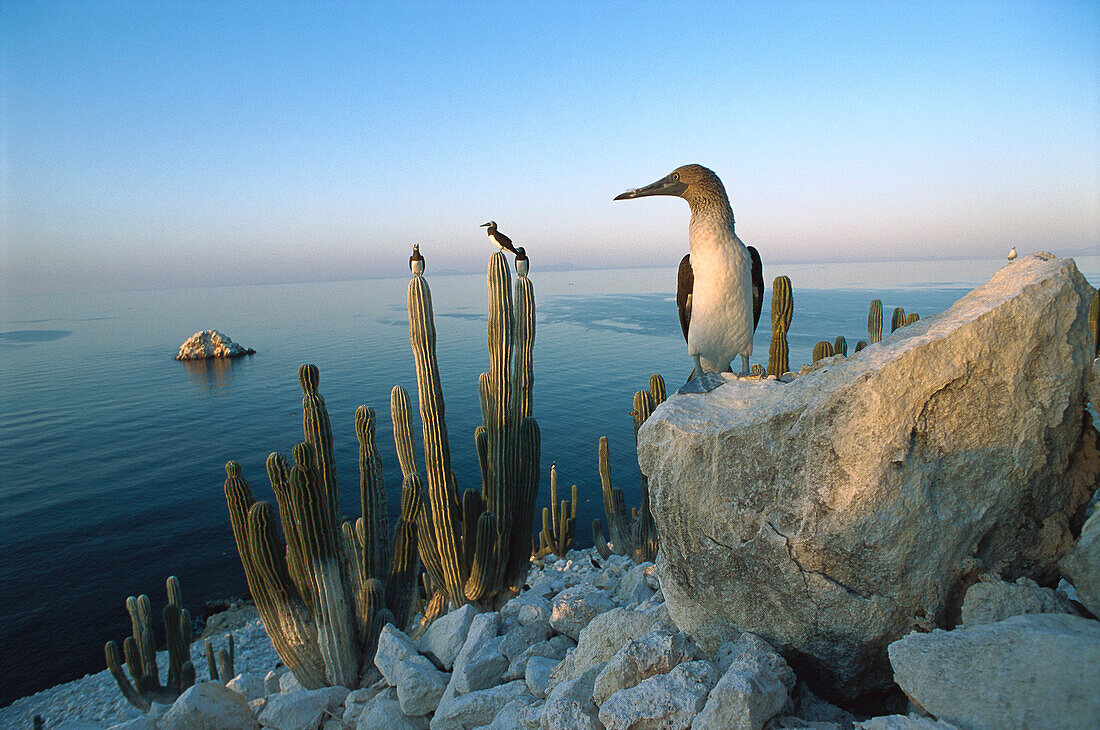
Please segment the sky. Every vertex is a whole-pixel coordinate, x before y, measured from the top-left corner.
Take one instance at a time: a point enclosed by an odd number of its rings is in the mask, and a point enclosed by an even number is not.
[[[1004,256],[1009,247],[1071,254],[1100,247],[1100,3],[1070,2],[582,2],[464,3],[19,2],[0,0],[0,293],[18,294],[345,279],[405,274],[411,245],[418,242],[431,270],[481,271],[491,247],[480,224],[492,219],[531,255],[532,267],[674,266],[687,250],[688,205],[672,197],[612,202],[614,195],[661,178],[680,164],[702,163],[719,173],[731,197],[739,236],[771,262]]]

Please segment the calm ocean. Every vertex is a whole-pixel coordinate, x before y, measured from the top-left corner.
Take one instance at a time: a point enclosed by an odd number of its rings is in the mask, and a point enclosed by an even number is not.
[[[288,451],[302,436],[297,366],[310,361],[321,369],[320,388],[332,418],[344,513],[358,510],[357,446],[352,417],[359,403],[375,407],[393,518],[400,481],[389,423],[389,389],[403,384],[415,400],[416,384],[408,336],[405,278],[343,282],[0,298],[0,646],[0,704],[104,667],[103,644],[128,633],[125,596],[148,592],[157,613],[165,602],[164,578],[179,575],[186,605],[197,614],[205,601],[247,592],[228,522],[222,487],[225,461],[237,459],[259,498],[271,498],[263,463],[269,451]],[[549,467],[556,460],[560,486],[580,485],[577,545],[589,546],[591,519],[603,518],[596,445],[601,434],[610,440],[613,481],[627,490],[628,504],[637,504],[639,479],[632,434],[632,396],[657,371],[674,391],[691,371],[674,306],[674,262],[662,270],[539,272],[536,259],[531,276],[537,297],[534,409],[542,430],[542,488],[538,508],[547,505]],[[926,316],[943,310],[1002,265],[1004,260],[765,266],[765,281],[786,273],[793,281],[795,308],[789,339],[791,366],[810,361],[814,342],[844,334],[851,349],[864,338],[869,299],[881,298],[887,323],[895,305]],[[432,276],[430,258],[427,275],[434,297],[439,354],[454,468],[461,489],[479,484],[472,434],[479,419],[476,376],[487,367],[484,275]],[[183,363],[172,360],[180,343],[197,330],[217,328],[258,353],[235,361]],[[767,299],[755,341],[755,361],[766,364],[770,328]],[[1100,281],[1100,257],[1077,260],[1090,281]]]

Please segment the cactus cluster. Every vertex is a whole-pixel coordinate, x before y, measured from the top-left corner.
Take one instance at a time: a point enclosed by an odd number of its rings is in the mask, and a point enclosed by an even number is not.
[[[790,279],[786,276],[779,276],[773,282],[771,312],[772,337],[769,349],[769,357],[767,371],[767,375],[780,376],[789,371],[789,351],[786,337],[793,315],[793,296]]]
[[[658,538],[649,502],[648,489],[648,478],[643,474],[641,478],[641,506],[628,514],[625,505],[625,495],[622,489],[611,484],[609,449],[606,437],[600,437],[598,452],[598,465],[602,489],[605,513],[608,523],[610,542],[604,536],[600,519],[593,520],[592,529],[594,543],[601,556],[607,559],[612,553],[631,556],[638,563],[654,560],[658,549]],[[665,384],[660,375],[655,374],[650,377],[648,390],[640,390],[635,393],[633,405],[634,432],[636,446],[638,430],[660,403],[666,399]]]
[[[209,674],[211,681],[219,681],[224,684],[229,682],[236,674],[234,670],[235,648],[233,636],[229,634],[227,642],[227,648],[215,651],[209,639],[205,640],[205,655]]]
[[[513,301],[507,260],[500,250],[491,255],[487,275],[489,372],[478,377],[482,423],[473,434],[482,476],[482,490],[466,489],[460,500],[451,465],[443,396],[435,350],[435,331],[430,289],[422,274],[414,274],[409,286],[410,339],[414,353],[424,444],[424,459],[431,512],[421,517],[419,550],[426,569],[429,605],[442,606],[445,599],[455,606],[472,601],[498,605],[522,590],[529,565],[532,522],[539,480],[540,436],[537,422],[531,417],[533,380],[532,356],[535,331],[534,289],[524,269],[517,278]],[[411,435],[400,436],[399,458],[406,480],[416,471]],[[395,417],[395,433],[399,420],[407,426],[407,414]]]
[[[116,641],[108,641],[105,646],[106,664],[126,699],[133,705],[144,711],[150,708],[152,702],[171,704],[185,690],[195,683],[195,670],[190,658],[190,645],[192,637],[191,618],[189,613],[182,605],[182,597],[178,580],[174,575],[166,580],[169,602],[162,613],[166,630],[169,664],[166,682],[161,684],[157,665],[154,635],[151,624],[151,604],[148,595],[127,597],[126,604],[131,620],[132,634],[123,641],[123,652],[130,677],[124,673]]]
[[[303,390],[303,441],[292,448],[293,466],[282,454],[272,453],[267,460],[267,472],[278,506],[278,519],[286,542],[284,547],[276,531],[276,510],[269,502],[256,500],[236,461],[227,462],[224,489],[234,536],[248,585],[274,649],[303,686],[310,689],[333,685],[357,687],[371,675],[378,633],[387,621],[404,627],[417,577],[415,528],[421,504],[416,485],[403,485],[402,512],[392,557],[389,561],[388,536],[380,461],[374,441],[374,410],[361,406],[356,413],[356,429],[360,442],[360,492],[363,516],[354,523],[338,521],[338,492],[330,420],[318,387],[319,369],[309,364],[299,367],[299,380]],[[407,545],[411,530],[413,546]]]
[[[570,501],[562,500],[558,501],[556,464],[552,464],[550,474],[550,508],[542,508],[542,529],[540,533],[540,545],[534,556],[539,557],[552,553],[559,557],[564,557],[572,545],[575,533],[576,513],[578,502],[578,489],[576,484],[572,485]]]

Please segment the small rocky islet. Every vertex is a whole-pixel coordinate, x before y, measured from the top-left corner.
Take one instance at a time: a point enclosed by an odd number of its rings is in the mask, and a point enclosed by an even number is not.
[[[255,354],[255,349],[247,348],[235,342],[228,336],[216,330],[202,330],[194,334],[182,343],[177,354],[174,359],[182,361],[222,358],[236,358]]]
[[[41,714],[48,724],[94,716],[100,728],[178,728],[192,727],[510,729],[685,728],[1080,728],[1100,723],[1100,621],[1100,521],[1094,508],[1100,456],[1088,404],[1100,402],[1096,294],[1070,260],[1039,253],[1014,262],[942,314],[898,324],[898,331],[852,354],[825,355],[799,373],[732,379],[711,394],[670,398],[638,430],[638,450],[660,546],[655,563],[591,549],[533,558],[523,592],[491,612],[466,604],[434,619],[382,626],[367,686],[306,689],[281,664],[255,619],[235,631],[238,675],[228,681],[199,681],[173,702],[140,714],[105,682],[77,708],[79,693],[55,688],[0,710],[0,721]],[[115,712],[89,712],[112,690]]]

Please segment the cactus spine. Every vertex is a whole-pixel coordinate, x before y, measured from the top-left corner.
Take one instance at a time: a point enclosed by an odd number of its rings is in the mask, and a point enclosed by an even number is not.
[[[189,612],[183,606],[178,580],[174,575],[166,580],[169,602],[163,611],[169,656],[169,665],[165,685],[160,683],[151,619],[151,605],[148,595],[127,597],[126,606],[131,618],[132,635],[123,641],[123,651],[130,678],[123,671],[117,643],[109,640],[104,647],[107,667],[127,700],[139,709],[148,710],[154,701],[169,705],[185,690],[195,683],[195,670],[190,660],[191,620]]]
[[[772,292],[771,318],[772,326],[772,338],[769,350],[769,356],[767,374],[778,377],[789,371],[789,353],[787,339],[787,334],[793,315],[793,294],[789,277],[785,276],[779,276],[773,281]]]
[[[870,304],[870,309],[868,319],[868,340],[870,344],[881,342],[882,326],[882,302],[878,299],[873,299]]]

